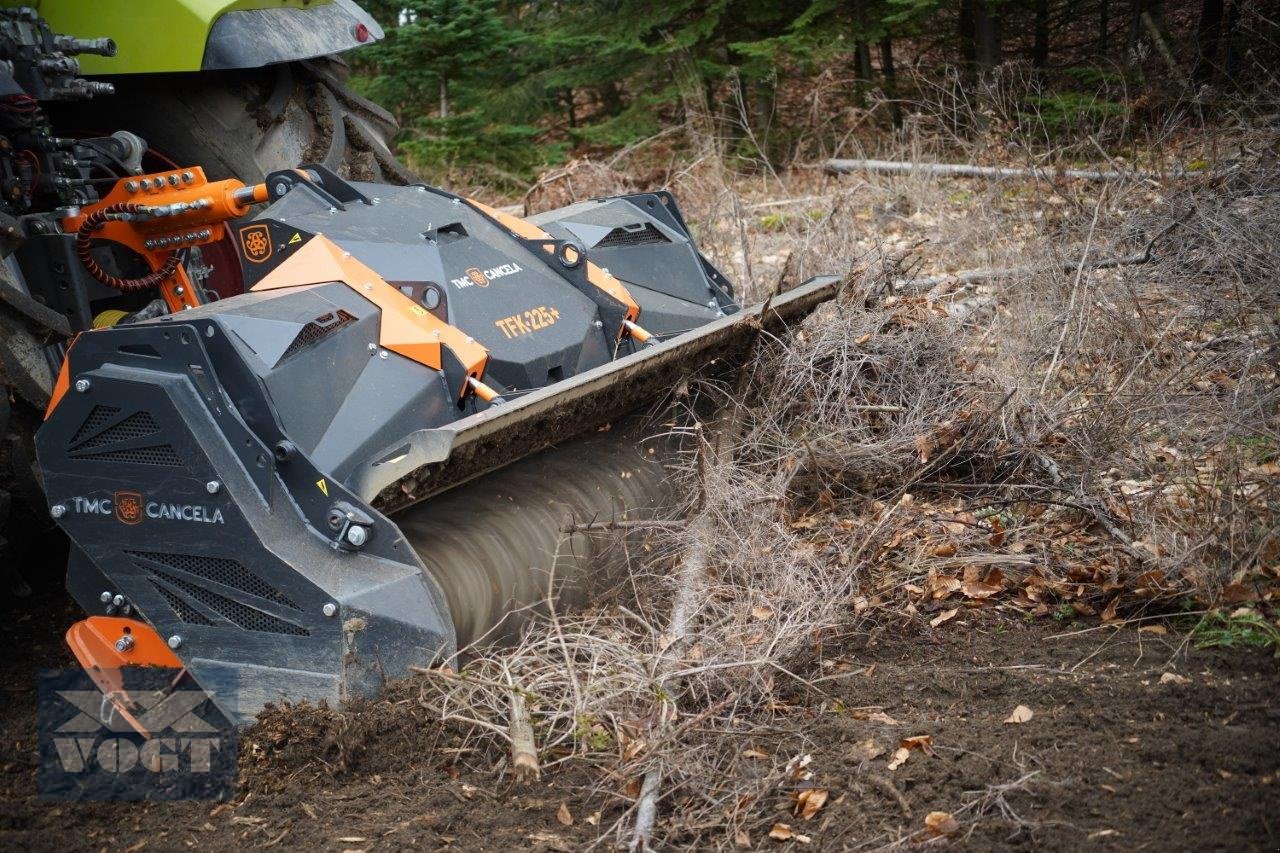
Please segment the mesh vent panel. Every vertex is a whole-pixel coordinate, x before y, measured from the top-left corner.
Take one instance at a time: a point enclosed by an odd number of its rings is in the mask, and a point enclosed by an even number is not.
[[[212,625],[211,621],[193,608],[186,602],[158,581],[153,578],[149,581],[162,595],[171,608],[175,611],[181,621],[188,624],[207,625]]]
[[[143,558],[278,603],[295,610],[302,611],[293,601],[241,564],[231,559],[192,555],[149,552],[127,551],[130,556]]]
[[[72,438],[71,443],[75,444],[98,431],[119,414],[120,409],[115,407],[95,405],[83,424]]]
[[[159,427],[151,414],[147,412],[135,412],[116,424],[86,441],[77,450],[86,450],[118,442],[139,438],[158,433]]]
[[[298,334],[281,357],[282,361],[336,331],[355,321],[355,317],[343,309],[317,318],[306,325]]]
[[[635,230],[630,230],[620,227],[615,228],[596,244],[596,248],[622,247],[653,244],[670,242],[668,238],[651,223],[645,223],[644,228]]]
[[[75,453],[73,458],[85,460],[121,462],[145,465],[181,467],[182,461],[173,447],[167,444],[146,447],[103,451],[95,453]]]
[[[149,567],[145,567],[154,574],[221,615],[244,630],[267,633],[301,636],[309,636],[310,632],[302,627],[270,615],[159,570]]]

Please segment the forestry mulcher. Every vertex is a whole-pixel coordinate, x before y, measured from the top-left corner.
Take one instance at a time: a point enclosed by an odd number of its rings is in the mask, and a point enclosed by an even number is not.
[[[236,179],[210,180],[196,165],[125,175],[91,202],[28,215],[21,221],[32,247],[22,270],[32,288],[86,292],[93,325],[66,348],[37,448],[49,513],[72,540],[66,588],[89,615],[66,633],[73,652],[121,713],[130,718],[129,675],[136,667],[171,667],[197,682],[230,719],[248,721],[269,701],[338,701],[376,691],[387,679],[515,630],[567,573],[592,564],[595,542],[563,532],[566,522],[642,518],[664,509],[662,449],[634,427],[634,413],[704,369],[734,365],[756,334],[800,316],[835,293],[834,278],[818,278],[772,299],[767,310],[739,308],[729,281],[696,249],[674,198],[664,191],[597,199],[523,219],[426,185],[393,186],[344,180],[320,164],[304,164],[248,186]],[[245,292],[219,298],[188,266],[194,249],[227,240],[237,248]]]

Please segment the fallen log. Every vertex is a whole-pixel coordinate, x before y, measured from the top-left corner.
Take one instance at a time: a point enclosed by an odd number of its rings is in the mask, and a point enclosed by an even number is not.
[[[828,159],[824,170],[831,175],[858,172],[905,173],[920,173],[938,176],[991,178],[1027,178],[1049,180],[1061,178],[1096,181],[1116,181],[1126,179],[1155,180],[1159,177],[1150,173],[1131,171],[995,167],[966,164],[957,164],[865,159]]]

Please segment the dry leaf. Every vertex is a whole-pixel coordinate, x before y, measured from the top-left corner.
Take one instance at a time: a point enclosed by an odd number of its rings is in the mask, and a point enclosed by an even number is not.
[[[1138,633],[1147,633],[1155,635],[1164,635],[1167,633],[1167,629],[1162,625],[1146,625],[1138,628]]]
[[[923,435],[917,437],[914,441],[914,447],[917,452],[920,464],[926,463],[929,459],[933,452],[935,445],[932,437],[927,435]]]
[[[852,752],[853,757],[859,760],[871,761],[883,754],[886,750],[871,739],[866,740],[854,745]]]
[[[768,753],[755,748],[748,748],[743,750],[741,754],[743,757],[755,759],[765,759],[770,757]]]
[[[888,769],[891,771],[895,770],[907,761],[910,756],[910,750],[902,746],[895,751],[888,765]]]
[[[907,749],[918,749],[928,755],[933,755],[933,739],[931,735],[920,735],[901,739],[900,746]]]
[[[1104,609],[1101,614],[1101,619],[1105,622],[1111,622],[1117,620],[1117,606],[1121,596],[1117,594]]]
[[[596,811],[585,819],[588,824],[594,826],[598,825],[602,816],[601,811]]]
[[[750,836],[746,830],[739,829],[735,833],[734,840],[737,847],[745,849],[750,849],[752,845]]]
[[[936,627],[954,618],[959,613],[959,608],[952,608],[941,613],[932,619],[929,623],[931,627]]]
[[[1179,685],[1184,685],[1190,683],[1190,679],[1172,672],[1164,672],[1159,679],[1160,684],[1167,684],[1171,683]]]
[[[943,599],[961,590],[962,585],[959,579],[952,577],[934,577],[929,582],[929,587],[931,595],[935,599]]]
[[[794,813],[799,815],[803,820],[810,820],[824,805],[828,797],[828,793],[826,789],[813,788],[800,791],[795,795],[796,803]]]
[[[1034,717],[1034,712],[1028,706],[1022,705],[1018,705],[1008,717],[1002,721],[1006,724],[1021,724],[1029,721]]]
[[[967,580],[961,584],[961,592],[967,597],[974,599],[983,599],[988,598],[1000,592],[1001,587],[976,580]]]
[[[877,711],[869,715],[868,719],[869,721],[891,726],[899,725],[899,722],[887,714],[881,711]]]
[[[769,833],[769,837],[776,840],[783,841],[792,839],[793,835],[791,828],[788,824],[780,823],[775,823],[772,827]]]
[[[574,820],[566,803],[561,802],[559,808],[556,813],[556,818],[559,823],[565,826],[573,826]]]
[[[960,830],[960,825],[951,813],[938,811],[928,813],[925,819],[926,829],[935,836],[949,836]]]
[[[758,605],[752,608],[752,616],[759,621],[765,621],[772,618],[775,612],[770,607],[763,605]]]
[[[954,556],[957,552],[957,544],[953,541],[949,541],[940,544],[934,547],[932,552],[933,556],[945,558]]]

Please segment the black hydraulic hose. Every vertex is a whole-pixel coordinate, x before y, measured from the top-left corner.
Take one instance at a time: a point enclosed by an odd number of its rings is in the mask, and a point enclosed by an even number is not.
[[[145,213],[142,205],[126,202],[114,204],[90,214],[77,229],[75,244],[77,257],[91,277],[108,287],[125,292],[134,292],[156,288],[175,274],[180,263],[180,253],[175,250],[158,270],[137,278],[120,278],[109,273],[99,265],[92,255],[92,236],[109,221],[128,218]]]

